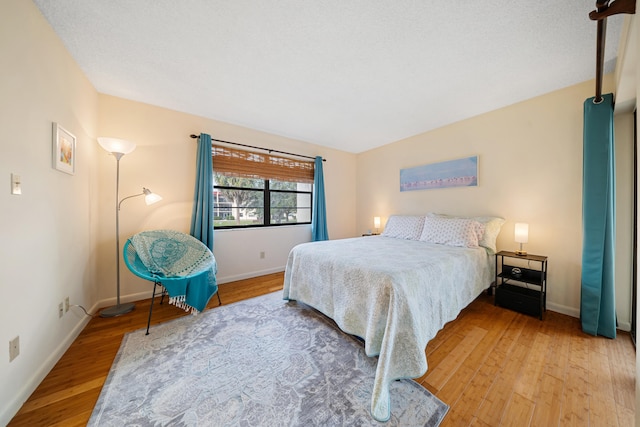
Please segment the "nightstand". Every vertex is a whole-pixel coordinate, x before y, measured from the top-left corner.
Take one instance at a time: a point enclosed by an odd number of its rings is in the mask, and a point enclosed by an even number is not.
[[[496,273],[495,278],[495,304],[507,308],[526,314],[537,316],[542,320],[543,314],[546,309],[547,275],[547,256],[527,254],[518,256],[515,252],[501,251],[495,254]]]

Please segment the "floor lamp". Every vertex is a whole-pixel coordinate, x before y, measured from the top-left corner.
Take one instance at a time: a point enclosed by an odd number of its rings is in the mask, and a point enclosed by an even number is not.
[[[120,299],[120,254],[119,231],[119,213],[122,202],[127,199],[145,195],[145,203],[149,205],[162,200],[160,196],[143,187],[143,189],[141,193],[125,197],[119,201],[119,164],[120,160],[124,155],[132,152],[135,148],[136,144],[132,142],[120,139],[112,138],[97,138],[100,146],[115,157],[117,162],[116,173],[116,252],[117,282],[117,296],[116,305],[100,311],[100,317],[115,317],[132,311],[135,307],[135,303],[129,303],[121,304]]]

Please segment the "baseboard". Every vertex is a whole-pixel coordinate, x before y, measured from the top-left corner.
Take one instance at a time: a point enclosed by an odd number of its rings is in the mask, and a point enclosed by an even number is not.
[[[580,313],[579,309],[574,308],[560,305],[548,302],[547,303],[547,309],[556,312],[580,319]],[[626,332],[631,332],[631,327],[630,322],[622,322],[618,321],[617,329]]]
[[[16,394],[14,398],[6,407],[2,408],[2,412],[0,415],[0,425],[7,425],[18,412],[22,406],[45,378],[69,348],[82,331],[89,321],[91,317],[83,315],[76,325],[60,344],[40,366],[39,368]]]
[[[618,322],[617,329],[626,332],[630,332],[631,330],[631,324],[628,322]]]
[[[147,291],[139,292],[134,294],[122,295],[120,299],[121,303],[125,303],[136,302],[141,300],[150,299],[153,294],[153,286]],[[97,302],[94,307],[96,307],[96,315],[100,308],[110,307],[116,305],[117,299],[115,298],[107,298],[109,299],[104,299]],[[148,282],[151,284],[153,282]]]
[[[217,282],[218,284],[222,284],[237,281],[261,276],[285,271],[285,267],[277,267],[269,269],[263,270],[246,273],[232,276],[218,277]]]
[[[547,309],[556,312],[567,315],[572,317],[579,318],[580,314],[579,309],[578,309],[571,307],[561,305],[550,302],[547,299]]]
[[[246,273],[230,276],[222,277],[218,276],[217,281],[218,285],[251,278],[285,271],[285,266],[281,267],[278,267]],[[151,290],[135,293],[136,294],[121,295],[121,302],[125,303],[138,301],[151,298],[152,294],[152,288]],[[104,299],[97,302],[92,309],[96,312],[101,308],[108,307],[116,304],[116,297],[112,298]],[[94,314],[94,311],[90,312]]]

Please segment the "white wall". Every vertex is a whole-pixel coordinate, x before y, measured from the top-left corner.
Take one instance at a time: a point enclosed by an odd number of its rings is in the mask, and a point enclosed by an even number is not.
[[[97,181],[95,166],[95,131],[97,120],[97,94],[31,1],[17,0],[3,0],[0,4],[0,138],[0,264],[0,292],[3,302],[0,316],[0,425],[5,425],[65,351],[85,323],[83,312],[75,307],[58,319],[58,304],[68,296],[71,303],[91,307],[98,294],[95,284],[95,246],[93,238],[97,226],[95,216]],[[77,137],[77,162],[74,176],[52,169],[52,122],[57,122]],[[23,195],[10,195],[10,173],[21,174]],[[10,363],[7,350],[9,340],[20,336],[20,355]]]
[[[384,223],[390,214],[421,214],[429,211],[463,215],[497,215],[507,219],[498,238],[498,249],[514,250],[513,232],[514,222],[527,222],[530,226],[529,242],[524,248],[530,253],[547,255],[549,259],[548,291],[547,303],[549,309],[579,317],[582,238],[582,147],[583,101],[594,95],[594,82],[586,82],[400,141],[358,155],[357,192],[357,228],[359,233],[372,227],[373,216],[381,216]],[[399,192],[399,169],[464,157],[479,155],[479,187],[472,187]],[[628,329],[630,321],[630,308],[625,304],[617,310],[621,326]],[[629,300],[630,290],[628,282],[618,289],[620,301]],[[613,90],[612,76],[606,76],[604,83],[605,93]],[[629,175],[621,179],[630,181]]]
[[[631,114],[637,107],[637,101],[640,97],[640,57],[639,53],[640,41],[640,32],[637,27],[637,15],[625,15],[624,20],[623,32],[621,37],[616,68],[616,113],[627,113],[627,118],[616,118],[616,143],[617,155],[616,159],[618,168],[630,167],[632,172],[633,166],[632,150],[633,138],[632,130],[633,124]],[[619,228],[616,238],[617,238],[617,255],[625,258],[624,262],[628,260],[632,263],[632,232],[621,235]],[[618,223],[633,222],[633,217],[624,218],[626,206],[620,206],[620,193],[633,195],[633,188],[630,181],[629,186],[625,188],[624,184],[618,187]],[[631,306],[631,298],[624,300],[617,294],[616,302],[617,306]],[[616,266],[616,277],[629,277],[626,267],[621,272],[619,262]],[[636,407],[640,407],[640,384],[636,376]],[[628,142],[618,145],[618,137],[624,135]],[[640,356],[636,355],[636,371],[640,370]],[[640,426],[640,413],[636,410],[636,426]],[[619,246],[626,245],[626,253],[624,248]],[[623,209],[621,217],[620,209]],[[638,303],[636,311],[640,305]]]
[[[616,222],[617,226],[616,241],[616,288],[619,289],[624,286],[632,287],[633,223],[633,112],[636,107],[638,61],[640,57],[638,53],[639,41],[635,15],[625,15],[615,72],[615,85],[616,89],[615,108],[616,167],[618,179],[616,193],[617,203]],[[626,309],[631,317],[632,302],[630,295],[616,292],[616,306],[619,311]]]
[[[631,326],[632,294],[633,216],[633,113],[626,112],[615,115],[616,185],[616,251],[615,268],[616,308],[620,328],[629,331]]]
[[[120,218],[121,242],[131,235],[146,229],[167,228],[189,232],[195,175],[196,140],[190,138],[189,134],[209,133],[214,138],[312,156],[320,155],[327,159],[323,166],[324,171],[329,235],[333,239],[355,236],[355,181],[356,159],[355,155],[217,121],[106,95],[99,95],[99,135],[123,138],[136,142],[138,146],[134,152],[121,159],[120,197],[141,191],[142,186],[148,187],[164,197],[163,201],[147,207],[140,198],[123,202]],[[216,230],[215,235],[214,254],[218,264],[218,279],[221,283],[283,270],[290,249],[298,243],[311,241],[310,225],[238,230]],[[100,192],[99,211],[98,251],[101,298],[113,298],[115,294],[115,238],[114,225],[115,160],[106,153],[99,153]],[[134,300],[147,296],[151,291],[151,285],[133,276],[122,266],[121,284],[123,300]],[[265,259],[260,258],[261,251],[265,251]]]
[[[638,103],[640,99],[640,55],[638,51],[640,47],[640,29],[638,28],[638,11],[634,16],[625,16],[625,31],[623,33],[624,51],[619,52],[619,59],[618,63],[623,62],[624,70],[618,78],[618,87],[628,88],[629,95],[625,95],[624,101],[630,105],[630,109],[637,109]],[[636,408],[640,408],[640,382],[637,375],[640,370],[640,353],[636,352]],[[636,322],[640,313],[640,294],[636,294]],[[636,410],[636,420],[635,425],[640,427],[640,411]],[[636,139],[640,142],[640,128],[636,128]],[[640,0],[636,1],[636,11],[640,10]],[[636,160],[640,165],[640,153],[636,153]],[[636,207],[637,212],[640,212],[640,199]],[[638,175],[637,188],[640,188],[640,177]],[[640,277],[640,272],[636,272],[636,282]],[[636,323],[635,335],[637,339],[638,326]],[[640,232],[636,231],[636,237],[640,237]],[[640,265],[639,258],[635,260]],[[625,39],[625,32],[629,39]],[[629,32],[630,28],[636,29]]]

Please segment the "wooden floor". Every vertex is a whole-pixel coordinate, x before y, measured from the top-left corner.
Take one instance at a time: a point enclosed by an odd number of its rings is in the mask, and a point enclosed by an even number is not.
[[[494,306],[492,297],[482,295],[461,313],[458,319],[448,324],[426,347],[429,371],[418,381],[451,407],[441,426],[633,426],[635,421],[635,351],[628,334],[622,332],[616,340],[589,336],[582,333],[577,319],[547,311],[544,321]],[[89,419],[124,334],[145,326],[150,300],[140,302],[132,313],[116,318],[93,318],[77,339],[12,420],[9,426],[84,426]],[[226,304],[282,289],[283,275],[278,273],[219,286],[221,299]],[[166,303],[154,306],[153,324],[185,315],[183,311]],[[214,297],[208,306],[214,310],[219,301]]]

